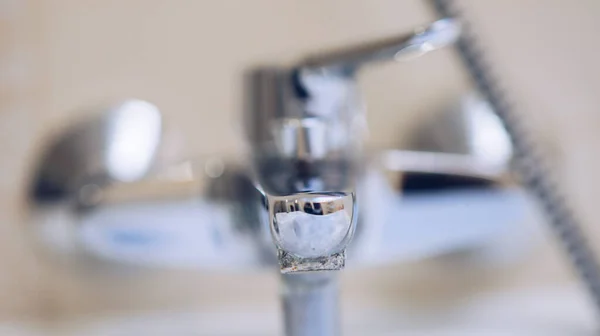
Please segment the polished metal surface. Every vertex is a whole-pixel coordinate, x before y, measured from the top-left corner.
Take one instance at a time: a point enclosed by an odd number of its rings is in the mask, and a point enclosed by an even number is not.
[[[300,274],[282,274],[282,298],[285,317],[285,335],[292,336],[333,336],[340,335],[340,317],[338,304],[339,288],[336,277],[330,272],[318,272],[320,273]]]
[[[290,68],[265,67],[255,69],[249,72],[246,79],[247,113],[246,128],[257,170],[258,179],[267,194],[285,194],[310,190],[333,191],[342,190],[354,183],[359,172],[356,166],[362,158],[361,149],[367,127],[360,95],[357,90],[356,73],[360,66],[379,61],[403,59],[402,55],[418,51],[418,55],[450,45],[458,37],[459,27],[453,20],[439,20],[427,28],[417,29],[415,33],[387,40],[311,57]]]
[[[364,109],[357,88],[356,73],[361,66],[380,61],[404,60],[450,45],[459,35],[459,25],[451,20],[440,20],[425,28],[417,29],[414,33],[388,40],[332,52],[312,57],[290,68],[261,68],[251,71],[247,78],[247,96],[249,109],[246,126],[251,149],[251,156],[257,181],[269,200],[275,197],[290,197],[302,193],[337,192],[354,191],[362,173],[364,160],[362,148],[367,127]],[[340,246],[337,239],[330,240],[331,247],[315,249],[322,252],[309,258],[318,258],[319,262],[302,265],[303,256],[287,247],[304,244],[300,235],[290,236],[299,242],[282,244],[281,234],[278,230],[276,209],[271,206],[269,210],[273,236],[279,251],[278,255],[282,271],[287,272],[342,268],[345,263],[345,246]],[[299,227],[309,226],[313,218],[308,216],[294,218]],[[347,244],[351,238],[353,224],[351,220],[339,220],[350,224],[341,228],[350,234],[343,242]],[[353,204],[349,208],[355,209],[357,205]]]
[[[83,206],[94,201],[94,187],[113,182],[130,182],[142,178],[149,170],[161,139],[161,114],[155,106],[147,102],[139,100],[129,100],[107,107],[97,108],[92,118],[80,122],[66,131],[47,147],[39,163],[32,196],[37,200],[44,201],[71,195],[79,196],[75,200]]]
[[[409,60],[427,53],[453,44],[459,37],[461,28],[459,22],[452,19],[440,19],[425,27],[417,27],[413,33],[402,36],[360,45],[307,58],[300,67],[303,71],[336,71],[348,74],[355,72],[362,66],[372,64],[377,62],[394,60],[398,61]]]
[[[334,335],[339,334],[336,272],[347,265],[351,267],[379,265],[440,255],[458,249],[477,248],[511,233],[527,213],[528,199],[514,186],[506,168],[513,152],[502,124],[491,118],[484,101],[470,96],[417,131],[410,149],[385,149],[368,156],[361,151],[367,124],[355,77],[357,68],[375,61],[409,59],[450,44],[457,38],[460,26],[451,20],[441,20],[410,35],[313,57],[288,68],[261,68],[250,71],[246,78],[247,107],[245,127],[251,151],[248,160],[219,157],[194,158],[181,162],[157,165],[156,154],[161,144],[161,116],[156,106],[136,99],[98,110],[97,117],[76,124],[47,145],[32,177],[30,200],[31,221],[40,240],[57,255],[77,265],[100,263],[158,268],[186,268],[213,271],[235,271],[278,266],[282,274],[285,325],[287,335]],[[468,201],[470,208],[459,206]]]
[[[282,273],[309,271],[338,270],[343,268],[345,263],[345,249],[353,235],[356,221],[356,205],[354,193],[331,193],[302,193],[289,196],[267,196],[271,227],[271,231],[278,250],[278,257]]]
[[[497,170],[508,171],[513,156],[514,148],[507,130],[488,102],[475,92],[471,92],[464,95],[454,103],[430,120],[415,128],[411,132],[411,149],[426,152],[438,152],[466,155],[474,160],[490,167],[495,166]]]
[[[161,139],[161,114],[153,104],[138,100],[130,100],[107,107],[99,107],[92,118],[80,121],[48,143],[33,175],[29,195],[30,217],[35,226],[34,235],[60,259],[83,266],[91,262],[114,263],[152,267],[207,269],[245,269],[273,264],[274,249],[268,239],[268,229],[264,214],[264,198],[256,188],[248,173],[248,168],[233,161],[225,162],[219,157],[198,158],[160,167],[156,165],[155,158]]]

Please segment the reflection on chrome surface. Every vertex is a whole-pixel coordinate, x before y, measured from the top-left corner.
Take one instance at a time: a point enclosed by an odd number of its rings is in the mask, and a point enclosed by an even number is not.
[[[298,271],[309,271],[338,270],[344,267],[345,259],[345,249],[354,232],[356,211],[355,196],[351,193],[334,192],[330,193],[302,193],[291,196],[267,196],[270,217],[271,231],[277,247],[281,269],[284,273]]]

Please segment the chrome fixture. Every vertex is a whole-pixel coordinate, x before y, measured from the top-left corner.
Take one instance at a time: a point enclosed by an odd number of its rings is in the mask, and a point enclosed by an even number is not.
[[[413,147],[407,150],[391,149],[367,156],[361,149],[367,125],[356,85],[356,73],[363,65],[386,60],[406,61],[453,43],[458,37],[460,28],[454,20],[440,20],[407,36],[309,58],[290,68],[255,68],[246,75],[247,106],[245,128],[251,149],[248,160],[235,160],[225,157],[207,157],[158,166],[155,158],[161,144],[162,120],[157,107],[141,100],[129,100],[108,108],[100,108],[94,117],[69,128],[45,147],[32,178],[30,197],[31,220],[40,242],[70,264],[108,263],[216,271],[228,269],[271,268],[278,264],[282,281],[286,335],[334,335],[339,334],[336,271],[345,267],[388,263],[442,254],[458,248],[478,248],[500,236],[510,235],[518,221],[527,214],[527,198],[513,185],[507,168],[513,151],[505,130],[482,99],[472,95],[447,116],[457,124],[425,125],[419,130]],[[458,198],[473,205],[469,211],[455,206]],[[442,140],[448,134],[463,135]],[[462,224],[447,230],[452,223]],[[497,156],[479,155],[494,152]]]
[[[353,234],[357,216],[354,192],[363,170],[362,164],[364,160],[361,148],[367,126],[356,83],[357,72],[363,66],[382,61],[407,60],[451,44],[458,38],[460,29],[457,23],[451,20],[440,20],[409,35],[311,57],[291,68],[258,68],[249,72],[247,88],[249,100],[247,118],[247,128],[251,146],[251,157],[257,182],[268,199],[271,230],[277,247],[281,269],[285,272],[341,269],[345,264],[345,249]],[[336,203],[331,197],[344,197],[348,201],[339,201],[341,211],[334,213],[320,211]],[[311,199],[324,199],[323,193],[327,193],[327,205],[319,201],[311,205]],[[290,249],[291,246],[306,246],[309,250]],[[298,227],[291,230],[282,230],[282,225]],[[312,205],[316,205],[320,208],[315,212]]]

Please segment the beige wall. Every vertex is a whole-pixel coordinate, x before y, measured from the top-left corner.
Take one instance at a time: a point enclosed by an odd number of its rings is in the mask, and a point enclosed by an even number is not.
[[[34,253],[25,234],[23,194],[29,168],[39,146],[52,130],[83,113],[81,108],[117,98],[136,97],[150,100],[161,108],[167,118],[169,158],[239,150],[240,72],[254,63],[285,63],[314,50],[396,34],[433,19],[423,2],[414,0],[324,1],[238,0],[215,1],[105,0],[0,0],[0,316],[24,316],[75,311],[94,311],[95,307],[126,306],[137,300],[150,306],[165,303],[168,297],[185,297],[184,292],[165,293],[157,299],[139,298],[161,280],[143,281],[138,286],[125,286],[121,293],[138,293],[107,300],[106,290],[50,271],[45,259]],[[598,151],[600,119],[600,19],[600,1],[534,0],[486,1],[463,1],[498,73],[528,123],[550,153],[574,203],[594,232],[596,191],[600,185]],[[400,142],[391,135],[401,134],[417,120],[465,90],[468,81],[450,52],[440,52],[410,64],[398,64],[372,69],[361,80],[369,104],[373,146],[393,146]],[[515,277],[531,279],[533,272],[545,279],[564,279],[567,273],[560,261],[552,262],[553,252],[545,252]],[[276,280],[270,275],[257,293],[269,293]],[[211,296],[203,292],[192,296],[190,302]]]

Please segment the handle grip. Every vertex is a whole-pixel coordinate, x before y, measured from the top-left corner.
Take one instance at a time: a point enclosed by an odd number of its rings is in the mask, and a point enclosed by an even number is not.
[[[360,67],[366,64],[384,61],[394,60],[401,61],[412,59],[428,52],[442,48],[452,44],[458,39],[461,29],[459,22],[453,19],[441,19],[425,27],[418,28],[411,34],[401,36],[378,41],[348,48],[310,57],[298,68],[305,70],[335,70],[349,72],[353,72]]]

